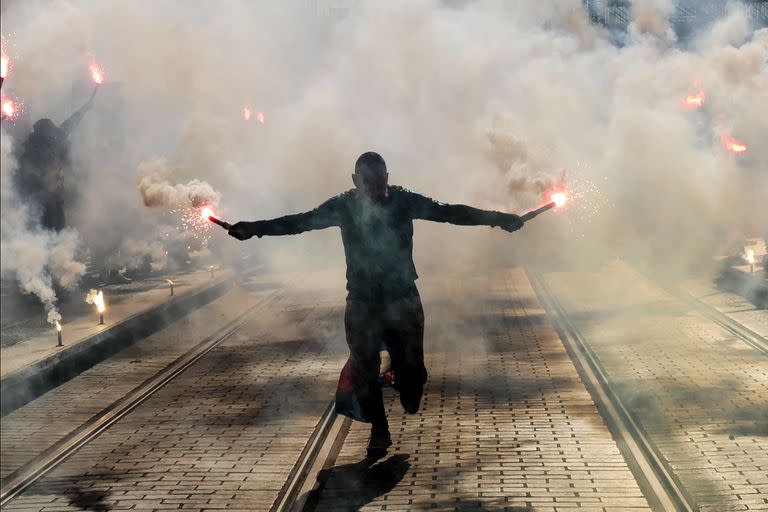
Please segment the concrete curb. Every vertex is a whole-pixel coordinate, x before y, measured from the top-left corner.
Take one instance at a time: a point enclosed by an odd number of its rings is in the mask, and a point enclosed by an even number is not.
[[[235,277],[229,276],[199,290],[178,296],[140,312],[80,342],[37,362],[8,374],[0,380],[0,416],[4,416],[40,396],[49,390],[71,379],[138,340],[146,337],[219,297],[234,287]]]

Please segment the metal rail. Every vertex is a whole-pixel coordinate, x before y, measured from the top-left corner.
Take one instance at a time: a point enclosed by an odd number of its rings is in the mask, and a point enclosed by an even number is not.
[[[764,355],[768,356],[768,340],[752,330],[685,291],[665,286],[654,280],[654,283],[675,297],[686,303],[707,318],[711,320],[726,330]]]
[[[79,429],[69,434],[42,453],[9,475],[3,480],[0,492],[0,507],[4,506],[43,476],[98,436],[116,422],[121,419],[217,346],[230,337],[244,324],[252,313],[270,303],[279,292],[274,292],[267,297],[252,306],[218,331],[204,340],[153,376],[135,388],[124,397],[111,405],[89,421]]]
[[[321,492],[323,483],[319,481],[320,473],[327,464],[334,462],[348,433],[351,420],[338,415],[335,410],[335,400],[331,400],[304,448],[272,506],[269,512],[301,512],[311,507],[311,499],[315,493],[314,499]]]
[[[768,356],[768,340],[715,308],[698,299],[691,294],[679,288],[666,284],[660,279],[656,277],[648,270],[636,264],[631,267],[642,276],[672,296],[692,307],[701,314],[758,351],[764,355]]]
[[[530,269],[525,270],[538,297],[552,320],[553,324],[587,388],[594,399],[630,468],[653,509],[659,511],[667,511],[694,512],[698,509],[656,448],[613,390],[606,373],[585,340],[569,319],[566,311],[548,287],[540,273]]]

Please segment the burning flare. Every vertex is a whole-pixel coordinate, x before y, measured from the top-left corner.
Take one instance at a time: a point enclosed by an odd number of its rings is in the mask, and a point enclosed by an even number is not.
[[[748,250],[747,251],[746,258],[748,263],[750,264],[754,264],[755,263],[755,259],[754,250],[750,249]]]
[[[561,208],[566,204],[567,198],[566,194],[563,192],[556,192],[551,195],[551,201],[556,204],[555,205],[556,208]]]
[[[0,78],[6,78],[8,74],[10,61],[8,56],[4,54],[0,55]]]
[[[263,112],[259,111],[256,113],[256,117],[257,121],[261,124],[264,124],[265,122],[265,115]]]
[[[684,106],[690,109],[696,109],[703,106],[706,97],[704,91],[699,91],[694,95],[688,95],[684,100]]]
[[[19,110],[15,102],[11,99],[7,98],[3,98],[1,107],[2,117],[10,120],[14,120],[18,116]]]
[[[738,154],[743,153],[747,151],[747,146],[737,141],[725,133],[724,135],[721,135],[721,140],[723,144],[730,152]]]
[[[251,109],[249,106],[245,106],[243,109],[243,117],[245,121],[249,121],[251,119],[252,113]]]
[[[103,291],[99,290],[98,292],[92,289],[88,293],[86,299],[87,304],[93,304],[96,306],[98,313],[103,313],[105,310],[105,303],[104,298]]]
[[[701,86],[700,80],[697,78],[693,80],[692,88],[696,93],[687,95],[682,102],[684,107],[690,110],[694,110],[699,108],[703,106],[706,98],[705,92]]]
[[[201,218],[206,221],[209,220],[209,217],[217,217],[217,216],[214,211],[211,207],[206,206],[201,209]]]
[[[62,331],[62,327],[59,321],[57,319],[55,322],[55,327],[58,333]]]
[[[104,72],[102,68],[92,59],[89,68],[91,78],[95,84],[100,85],[103,83],[104,77]]]
[[[169,279],[171,278],[166,278],[165,280],[168,284],[172,285],[174,284],[173,280]]]

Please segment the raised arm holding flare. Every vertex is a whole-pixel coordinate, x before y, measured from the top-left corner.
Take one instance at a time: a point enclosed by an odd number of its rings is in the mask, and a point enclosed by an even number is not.
[[[352,178],[355,188],[325,202],[312,211],[268,220],[235,223],[229,230],[230,235],[240,240],[267,235],[289,235],[336,226],[341,229],[347,267],[347,304],[345,314],[345,327],[350,356],[342,371],[336,393],[336,411],[343,415],[373,424],[367,454],[376,458],[384,455],[391,443],[379,377],[380,363],[379,353],[384,345],[390,353],[395,387],[399,392],[401,404],[406,412],[414,415],[418,410],[427,376],[423,355],[424,314],[415,281],[418,277],[413,260],[413,220],[419,219],[463,225],[497,226],[508,231],[518,230],[524,225],[519,216],[495,211],[486,211],[463,205],[444,204],[397,186],[390,186],[385,162],[378,153],[368,152],[358,158]]]

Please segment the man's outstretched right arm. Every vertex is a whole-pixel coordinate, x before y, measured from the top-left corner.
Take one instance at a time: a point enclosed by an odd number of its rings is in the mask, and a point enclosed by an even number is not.
[[[244,221],[238,222],[232,225],[228,232],[232,236],[240,240],[245,240],[254,236],[261,237],[265,235],[272,236],[298,234],[307,231],[327,228],[340,225],[339,214],[340,198],[336,197],[329,200],[311,211],[281,217],[269,220],[251,221],[253,222]]]

